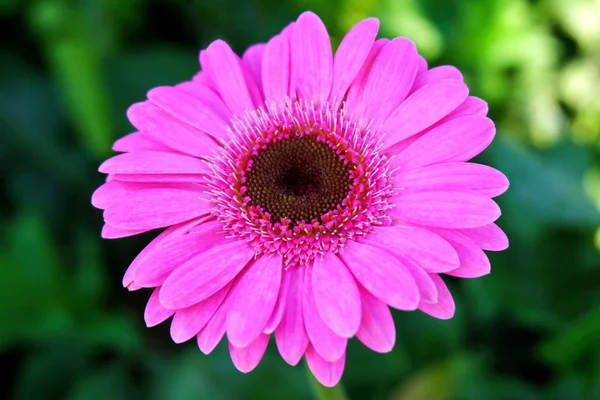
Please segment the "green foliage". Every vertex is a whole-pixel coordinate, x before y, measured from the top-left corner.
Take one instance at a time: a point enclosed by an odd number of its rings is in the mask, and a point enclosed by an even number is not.
[[[321,14],[336,43],[358,19],[372,15],[382,19],[382,36],[411,36],[431,65],[453,64],[462,69],[474,95],[487,99],[499,136],[481,159],[507,173],[512,187],[498,200],[504,213],[499,223],[508,233],[512,246],[505,252],[490,255],[494,273],[479,280],[449,280],[457,305],[457,314],[451,321],[439,321],[418,313],[395,312],[398,335],[396,347],[389,355],[374,354],[355,340],[350,341],[343,381],[348,398],[414,400],[590,400],[600,398],[600,258],[593,236],[600,245],[600,169],[598,139],[600,131],[600,3],[592,0],[419,0],[251,1],[34,0],[0,2],[0,17],[6,30],[0,56],[0,233],[0,351],[9,371],[1,391],[15,399],[215,399],[248,398],[273,399],[334,398],[341,395],[307,383],[304,368],[290,368],[280,359],[272,342],[261,365],[246,377],[233,367],[223,342],[210,357],[202,355],[195,344],[173,345],[166,327],[144,328],[142,314],[148,291],[128,293],[120,287],[123,271],[148,238],[100,241],[101,213],[89,205],[90,194],[104,179],[96,171],[99,162],[109,154],[113,140],[131,131],[124,110],[153,87],[187,80],[197,69],[197,51],[219,36],[240,53],[250,44],[267,40],[307,7]]]

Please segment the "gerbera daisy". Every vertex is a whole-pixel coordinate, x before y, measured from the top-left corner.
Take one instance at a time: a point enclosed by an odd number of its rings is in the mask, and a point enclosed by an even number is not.
[[[220,39],[200,52],[201,71],[189,82],[150,90],[146,101],[132,105],[127,114],[137,131],[116,141],[113,150],[124,153],[105,161],[99,171],[108,174],[107,182],[93,194],[92,204],[104,210],[103,238],[124,237],[159,228],[167,228],[137,256],[125,274],[123,284],[131,290],[153,288],[144,316],[149,327],[171,318],[171,336],[177,344],[196,337],[200,350],[208,355],[226,334],[233,363],[243,373],[257,367],[272,333],[282,358],[293,366],[304,356],[315,377],[325,386],[336,385],[343,372],[347,339],[354,337],[376,352],[389,352],[395,343],[395,330],[389,306],[400,310],[420,310],[442,320],[453,316],[455,303],[439,274],[468,278],[483,276],[491,270],[484,250],[504,250],[508,245],[506,236],[494,223],[501,211],[492,198],[507,190],[508,182],[503,174],[487,166],[466,162],[488,147],[496,132],[484,101],[470,96],[460,71],[448,65],[429,69],[410,39],[376,39],[379,21],[371,18],[357,23],[346,35],[334,55],[325,26],[315,14],[306,12],[266,44],[256,44],[239,57]]]

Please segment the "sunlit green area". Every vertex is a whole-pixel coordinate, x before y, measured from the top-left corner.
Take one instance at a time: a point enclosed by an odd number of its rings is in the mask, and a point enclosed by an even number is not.
[[[281,360],[272,341],[261,365],[247,376],[233,367],[224,342],[208,357],[200,353],[194,341],[176,346],[170,339],[168,323],[152,329],[145,328],[142,314],[149,291],[126,292],[120,280],[130,261],[155,234],[112,241],[100,240],[102,215],[89,204],[92,191],[104,181],[97,168],[117,138],[133,130],[124,115],[129,104],[143,99],[148,89],[189,79],[198,70],[197,51],[218,37],[227,40],[239,54],[250,44],[267,40],[307,8],[320,14],[337,44],[346,30],[363,17],[376,16],[382,20],[381,37],[406,36],[414,40],[430,65],[453,64],[462,70],[473,95],[486,99],[498,130],[497,141],[478,159],[507,173],[512,187],[498,200],[504,212],[498,223],[508,234],[512,246],[503,253],[490,254],[493,274],[477,280],[448,280],[458,306],[455,318],[442,322],[420,313],[394,312],[398,339],[393,353],[376,355],[355,340],[350,341],[343,384],[350,399],[443,400],[600,400],[600,0],[195,0],[1,0],[0,7],[0,151],[0,351],[4,373],[0,393],[18,400],[59,399],[301,399],[315,396],[303,366],[291,367]]]

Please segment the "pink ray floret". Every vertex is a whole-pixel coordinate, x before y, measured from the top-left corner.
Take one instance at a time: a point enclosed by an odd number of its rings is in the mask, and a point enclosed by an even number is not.
[[[441,275],[472,279],[490,273],[490,263],[484,251],[500,251],[509,247],[507,237],[495,223],[501,211],[493,199],[509,188],[506,176],[489,166],[468,162],[490,144],[496,132],[485,102],[470,95],[461,73],[451,65],[429,68],[409,38],[376,39],[380,22],[372,17],[355,24],[333,53],[326,27],[314,13],[306,12],[267,43],[252,46],[239,58],[224,41],[217,40],[200,53],[201,71],[191,80],[175,86],[152,88],[146,101],[132,105],[127,114],[136,131],[118,140],[113,149],[120,153],[100,165],[108,180],[93,195],[92,204],[104,211],[103,238],[118,238],[166,227],[134,260],[122,281],[127,289],[153,288],[143,317],[149,327],[171,318],[171,337],[177,344],[196,338],[200,350],[208,355],[226,335],[233,364],[245,374],[258,366],[272,335],[283,360],[294,366],[304,357],[315,377],[325,386],[334,386],[342,378],[348,340],[355,337],[373,351],[384,353],[392,350],[397,335],[389,308],[421,311],[441,320],[453,317],[456,305]]]

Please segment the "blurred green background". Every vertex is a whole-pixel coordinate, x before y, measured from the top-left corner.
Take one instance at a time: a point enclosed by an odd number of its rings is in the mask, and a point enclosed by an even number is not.
[[[1,0],[0,98],[0,351],[4,371],[0,395],[20,400],[55,399],[299,399],[313,396],[303,367],[291,368],[280,359],[272,342],[262,364],[247,376],[234,369],[223,342],[211,356],[201,355],[194,341],[179,346],[171,342],[167,324],[146,330],[142,315],[148,291],[127,292],[120,283],[127,265],[154,234],[114,241],[100,240],[102,215],[90,205],[90,193],[104,181],[96,166],[109,155],[112,141],[132,130],[125,117],[126,106],[142,99],[149,88],[185,81],[197,70],[197,51],[216,38],[225,38],[239,54],[253,42],[265,42],[306,8],[322,16],[336,44],[352,24],[369,15],[382,19],[381,36],[409,36],[432,65],[454,64],[464,72],[472,94],[486,99],[498,128],[497,140],[480,158],[508,174],[512,187],[499,200],[504,213],[498,224],[510,235],[511,247],[503,253],[491,254],[493,273],[483,279],[449,281],[458,306],[455,318],[442,322],[420,313],[395,312],[398,340],[392,354],[373,354],[354,339],[349,345],[344,384],[351,399],[439,400],[600,399],[600,77],[600,0],[576,0],[274,0]]]

